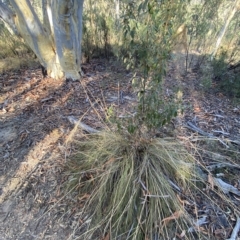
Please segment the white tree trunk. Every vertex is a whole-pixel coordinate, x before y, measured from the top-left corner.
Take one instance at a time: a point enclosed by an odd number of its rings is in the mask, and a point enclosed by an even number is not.
[[[117,27],[119,27],[120,13],[120,4],[119,0],[115,0],[115,12],[116,16],[115,14],[116,17],[115,18]]]
[[[223,38],[232,19],[239,8],[239,0],[235,0],[235,2],[234,7],[230,9],[229,13],[224,25],[220,31],[219,35],[218,36],[214,50],[211,57],[211,61],[214,58],[219,48]]]
[[[64,0],[52,0],[51,4],[52,14],[52,21],[49,22],[53,24],[56,50],[60,64],[65,74],[65,78],[79,79],[81,70],[80,66],[81,60],[81,50],[82,28],[82,20],[83,0],[68,1]]]
[[[63,77],[70,78],[74,80],[79,79],[81,71],[80,65],[81,61],[81,50],[82,28],[82,22],[83,0],[42,0],[44,21],[43,26],[31,5],[29,0],[9,0],[15,12],[15,14],[3,4],[0,2],[0,17],[6,22],[10,24],[17,29],[25,41],[31,48],[38,58],[40,62],[47,70],[48,74],[53,78],[58,79]]]

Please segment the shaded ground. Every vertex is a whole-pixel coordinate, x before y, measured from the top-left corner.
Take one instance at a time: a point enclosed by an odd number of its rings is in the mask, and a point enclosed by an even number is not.
[[[67,120],[67,116],[74,116],[94,128],[104,128],[105,110],[112,105],[116,107],[118,115],[123,115],[131,111],[131,105],[135,102],[130,83],[132,75],[116,62],[107,62],[103,60],[95,60],[83,66],[86,73],[81,82],[54,81],[49,78],[42,79],[40,69],[24,69],[14,72],[7,72],[0,75],[0,195],[0,222],[0,240],[20,239],[24,240],[43,239],[74,239],[77,235],[73,229],[82,222],[79,218],[80,206],[72,194],[64,196],[61,190],[66,178],[62,173],[63,167],[66,163],[68,157],[73,150],[71,144],[67,144],[70,132],[74,126]],[[169,62],[169,74],[166,80],[166,97],[171,96],[177,88],[183,92],[183,101],[186,111],[173,122],[176,130],[176,135],[179,139],[188,138],[192,139],[196,137],[197,133],[186,128],[189,121],[206,132],[216,135],[226,144],[228,138],[236,142],[240,141],[240,105],[235,104],[223,94],[212,90],[207,93],[203,89],[197,73],[191,71],[186,75],[179,75],[178,59]],[[230,233],[236,221],[228,219],[234,215],[230,214],[223,217],[227,222],[225,226],[216,226],[210,218],[209,222],[214,226],[212,231],[218,239],[225,239]],[[239,170],[233,170],[229,176],[228,181],[240,190]],[[206,155],[204,159],[205,164],[209,164],[214,160]],[[239,198],[231,197],[235,201],[239,204]],[[239,144],[231,143],[238,148]],[[214,220],[219,224],[220,220]]]

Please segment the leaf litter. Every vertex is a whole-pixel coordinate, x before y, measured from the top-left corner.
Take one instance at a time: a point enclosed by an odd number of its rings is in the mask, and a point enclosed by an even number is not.
[[[116,109],[118,116],[125,116],[132,112],[132,108],[136,101],[136,97],[131,87],[131,73],[115,62],[111,63],[101,59],[97,59],[83,65],[86,72],[81,82],[63,81],[65,80],[55,81],[49,78],[42,78],[40,68],[30,69],[21,69],[17,71],[5,72],[0,75],[0,156],[1,160],[0,167],[0,202],[1,206],[0,219],[0,235],[2,239],[75,239],[79,233],[74,231],[75,227],[84,224],[88,220],[79,218],[79,213],[84,202],[89,196],[87,192],[82,199],[77,199],[74,193],[64,194],[62,188],[68,177],[62,173],[67,160],[74,150],[72,143],[65,144],[74,125],[67,119],[71,116],[82,121],[86,125],[98,130],[104,128],[105,110],[112,106]],[[226,165],[221,165],[216,157],[210,155],[211,149],[207,151],[205,145],[207,136],[201,137],[197,132],[185,127],[189,121],[203,131],[219,138],[225,143],[230,146],[234,145],[239,151],[240,131],[239,106],[234,105],[227,96],[214,92],[203,92],[196,72],[189,71],[186,75],[180,75],[173,60],[169,65],[169,74],[166,78],[165,85],[166,97],[172,94],[177,84],[183,93],[182,98],[185,111],[174,120],[159,133],[159,137],[165,137],[174,131],[174,135],[184,144],[188,141],[199,144],[200,148],[198,155],[202,165],[207,166],[210,172],[206,176],[206,186],[202,191],[208,194],[209,198],[214,199],[215,205],[202,194],[195,195],[188,193],[180,194],[181,201],[185,202],[184,207],[193,218],[195,223],[192,228],[185,231],[202,231],[206,234],[210,233],[217,239],[231,239],[231,233],[236,238],[236,227],[239,220],[239,206],[240,198],[228,189],[233,189],[238,193],[240,189],[239,168],[234,168],[234,164],[239,166],[239,156],[233,151],[234,163],[228,161],[230,156],[226,156]],[[177,212],[162,221],[166,224],[180,217],[181,213]],[[226,195],[224,202],[216,193],[218,189]],[[177,238],[184,239],[185,232],[176,233]],[[215,174],[223,173],[223,178],[216,178]],[[223,151],[218,154],[222,156],[228,155]],[[223,181],[225,183],[222,190],[220,185]],[[217,144],[215,140],[212,144],[214,148]],[[103,239],[109,239],[108,233]],[[215,169],[210,167],[216,165]]]

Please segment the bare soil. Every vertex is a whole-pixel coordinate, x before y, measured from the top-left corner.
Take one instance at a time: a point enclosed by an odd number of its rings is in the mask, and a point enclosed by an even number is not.
[[[135,95],[132,91],[131,84],[132,73],[128,71],[117,62],[98,59],[83,65],[85,75],[82,80],[73,82],[62,80],[56,81],[50,78],[42,78],[40,68],[30,69],[21,69],[17,71],[5,72],[0,75],[0,223],[0,240],[36,240],[44,239],[59,240],[74,239],[79,235],[75,230],[77,225],[81,224],[79,217],[80,207],[72,194],[66,194],[64,187],[67,177],[63,171],[71,154],[74,150],[69,138],[71,131],[74,127],[68,120],[68,116],[73,116],[92,127],[96,129],[103,129],[106,109],[113,105],[117,110],[117,115],[129,114],[135,101]],[[185,138],[192,139],[199,135],[195,132],[190,130],[186,127],[189,121],[204,131],[216,136],[227,145],[234,149],[239,149],[240,135],[240,102],[236,103],[222,93],[216,91],[213,85],[207,92],[201,84],[198,74],[190,69],[187,74],[182,74],[177,60],[171,60],[169,64],[169,69],[165,84],[165,90],[166,97],[171,97],[176,89],[180,89],[183,95],[184,113],[176,118],[173,122],[176,137],[181,140]],[[229,236],[235,224],[234,213],[224,214],[221,219],[212,208],[207,227],[203,231],[210,231],[218,239],[225,239]],[[225,180],[240,190],[240,176],[239,171],[235,169],[226,175]],[[233,201],[240,206],[240,199],[236,196],[230,196],[228,201]],[[207,165],[215,160],[206,155],[202,161]],[[239,156],[234,155],[234,160],[238,159],[240,165]],[[166,126],[163,132],[168,130]]]

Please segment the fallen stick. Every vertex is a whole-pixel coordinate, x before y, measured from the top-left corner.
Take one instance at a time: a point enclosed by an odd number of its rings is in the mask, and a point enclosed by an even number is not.
[[[229,194],[229,192],[236,194],[238,196],[240,196],[240,191],[238,189],[231,185],[223,181],[222,179],[218,178],[213,178],[214,182],[214,185],[218,186],[222,191],[225,194]]]
[[[237,221],[235,226],[233,230],[230,238],[226,240],[237,240],[239,229],[240,231],[240,218],[238,215],[237,217]]]
[[[235,168],[240,169],[240,166],[238,165],[227,163],[218,163],[216,164],[211,165],[207,166],[206,165],[206,169],[208,169],[210,171],[212,171],[216,169],[227,167],[231,168]]]
[[[54,99],[54,97],[47,97],[49,98],[45,98],[41,100],[42,103],[50,100]]]
[[[229,135],[231,134],[223,131],[217,130],[212,130],[212,132],[217,133],[219,133],[225,135]]]
[[[97,133],[101,132],[97,130],[92,128],[92,127],[89,126],[83,123],[79,120],[78,120],[73,116],[68,116],[67,118],[72,124],[76,125],[85,131],[89,133]]]
[[[187,124],[189,125],[184,125],[188,128],[193,131],[197,132],[202,135],[210,138],[216,139],[221,143],[227,148],[228,148],[230,147],[219,138],[215,136],[212,134],[210,134],[195,126],[195,125],[188,121]]]
[[[194,227],[190,227],[188,230],[188,232],[193,232],[197,230],[195,229],[197,229],[202,225],[208,223],[207,219],[207,215],[203,215],[205,216],[201,216],[203,217],[199,219],[195,222],[194,223],[195,226]]]
[[[206,132],[199,128],[195,126],[195,125],[188,121],[186,127],[193,131],[195,131],[204,136],[210,137],[214,137],[215,139],[215,136]]]

